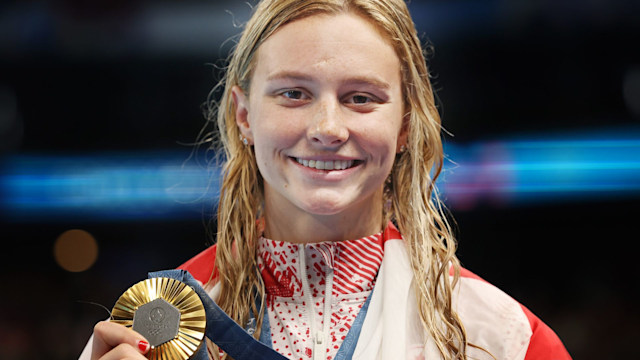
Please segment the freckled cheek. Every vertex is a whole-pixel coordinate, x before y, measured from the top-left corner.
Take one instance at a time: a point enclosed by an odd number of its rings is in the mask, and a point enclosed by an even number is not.
[[[371,156],[375,162],[381,165],[384,164],[392,163],[394,158],[395,158],[396,144],[395,138],[390,139],[389,135],[392,130],[384,133],[379,132],[375,132],[375,137],[372,132],[370,132],[364,136],[361,143],[365,152]]]
[[[392,108],[370,114],[371,116],[364,121],[360,121],[354,126],[352,136],[357,137],[365,150],[382,162],[393,161],[388,158],[394,159],[397,145],[397,137],[400,131],[401,123],[402,122],[400,109]]]
[[[276,154],[286,151],[294,147],[297,142],[298,137],[286,128],[281,128],[277,129],[274,129],[264,134],[266,135],[260,140],[256,138],[256,143],[261,143],[261,149],[266,152]]]
[[[304,136],[305,132],[303,121],[288,113],[276,112],[268,114],[269,116],[262,117],[257,125],[257,132],[255,132],[256,142],[262,141],[270,144],[275,147],[282,148],[287,148],[295,145],[300,138]]]
[[[277,152],[291,148],[296,144],[304,132],[301,132],[290,126],[280,125],[273,123],[264,123],[254,129],[253,134],[256,151]]]

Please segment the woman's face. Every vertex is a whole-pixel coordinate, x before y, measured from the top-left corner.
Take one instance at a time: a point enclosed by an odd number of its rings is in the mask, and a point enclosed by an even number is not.
[[[292,220],[298,215],[325,216],[355,212],[380,211],[383,183],[392,167],[396,153],[405,139],[403,128],[403,103],[401,85],[400,62],[393,48],[370,23],[354,14],[311,16],[283,26],[260,46],[248,95],[235,86],[233,94],[237,107],[237,122],[243,135],[254,145],[258,168],[264,180],[265,210],[288,214]]]

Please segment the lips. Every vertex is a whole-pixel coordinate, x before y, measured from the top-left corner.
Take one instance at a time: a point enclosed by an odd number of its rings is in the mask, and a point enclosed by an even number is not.
[[[294,158],[298,163],[306,167],[312,168],[320,170],[344,170],[352,167],[360,161],[358,160],[329,160],[325,161],[321,160],[311,160],[296,158]]]

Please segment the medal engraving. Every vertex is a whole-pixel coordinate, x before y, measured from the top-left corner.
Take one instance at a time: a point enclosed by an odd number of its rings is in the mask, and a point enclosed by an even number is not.
[[[175,338],[178,334],[180,319],[180,311],[176,308],[162,299],[157,299],[139,307],[134,314],[133,323],[133,329],[143,335],[149,342],[152,347],[156,347]]]

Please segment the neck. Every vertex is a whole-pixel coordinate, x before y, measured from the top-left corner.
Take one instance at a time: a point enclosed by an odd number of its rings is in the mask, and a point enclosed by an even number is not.
[[[267,200],[265,204],[265,225],[264,236],[272,240],[283,241],[294,243],[314,243],[326,241],[336,241],[357,239],[377,233],[382,230],[382,194],[380,193],[380,201],[376,202],[376,206],[372,206],[369,202],[354,205],[352,209],[331,215],[317,215],[304,212],[299,212],[293,217],[290,212],[274,206],[270,207]]]

